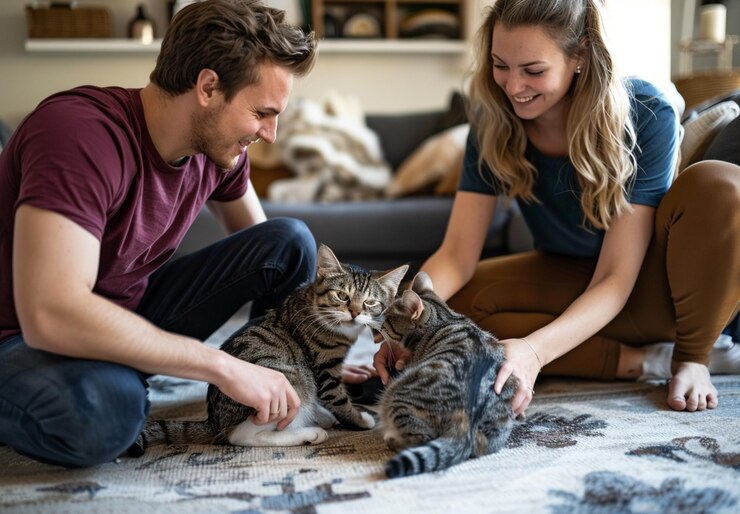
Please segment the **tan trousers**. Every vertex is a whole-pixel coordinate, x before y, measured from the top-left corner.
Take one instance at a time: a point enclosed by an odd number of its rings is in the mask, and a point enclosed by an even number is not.
[[[615,376],[619,357],[619,344],[639,346],[665,341],[676,341],[673,361],[707,363],[713,343],[740,308],[740,167],[720,161],[704,161],[684,170],[665,196],[656,211],[655,232],[635,286],[624,309],[596,335],[543,368],[543,374],[613,380]],[[452,308],[467,315],[500,339],[523,337],[554,320],[586,289],[595,267],[595,259],[565,257],[535,251],[488,259],[480,263],[472,280],[449,301]]]

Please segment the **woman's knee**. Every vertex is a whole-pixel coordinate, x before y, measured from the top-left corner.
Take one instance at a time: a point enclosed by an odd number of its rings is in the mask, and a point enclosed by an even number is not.
[[[671,187],[669,193],[680,194],[683,198],[703,200],[704,205],[708,200],[714,207],[726,204],[733,205],[740,203],[740,167],[734,164],[722,161],[712,160],[708,160],[695,163],[685,169]]]
[[[671,187],[658,208],[656,215],[656,234],[662,237],[665,230],[670,231],[674,236],[672,240],[674,245],[683,238],[677,236],[684,233],[688,245],[696,244],[697,238],[714,241],[727,240],[731,243],[735,240],[737,232],[740,228],[740,167],[731,163],[709,160],[696,163],[686,168]]]

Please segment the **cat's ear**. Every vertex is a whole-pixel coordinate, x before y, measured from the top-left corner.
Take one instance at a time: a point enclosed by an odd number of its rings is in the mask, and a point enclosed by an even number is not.
[[[427,273],[421,271],[416,274],[413,280],[411,289],[417,293],[421,294],[426,291],[433,292],[433,286],[431,278]]]
[[[318,250],[318,260],[317,275],[322,277],[344,273],[344,270],[341,264],[335,255],[329,247],[323,244],[321,244]]]
[[[423,312],[424,306],[422,301],[418,294],[411,290],[406,290],[403,294],[401,300],[402,304],[411,314],[411,320],[418,320]]]
[[[407,271],[409,267],[408,265],[404,265],[392,270],[384,273],[378,280],[382,283],[388,287],[392,289],[394,297],[399,286]]]

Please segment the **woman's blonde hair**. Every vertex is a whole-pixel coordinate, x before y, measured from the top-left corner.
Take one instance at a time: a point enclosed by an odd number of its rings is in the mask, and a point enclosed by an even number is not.
[[[570,159],[576,170],[581,192],[581,204],[585,220],[596,228],[607,229],[615,218],[630,208],[626,193],[635,175],[636,161],[633,154],[636,144],[635,132],[630,115],[630,100],[624,85],[617,75],[612,58],[605,44],[599,0],[497,0],[487,12],[485,20],[475,36],[475,55],[470,86],[469,118],[475,126],[480,151],[479,168],[485,161],[510,197],[518,196],[527,202],[538,201],[533,192],[537,169],[525,158],[527,138],[523,125],[505,94],[493,79],[492,34],[497,22],[508,28],[536,25],[546,31],[569,58],[582,57],[584,64],[580,74],[576,75],[570,90],[571,104],[567,122],[567,134]]]

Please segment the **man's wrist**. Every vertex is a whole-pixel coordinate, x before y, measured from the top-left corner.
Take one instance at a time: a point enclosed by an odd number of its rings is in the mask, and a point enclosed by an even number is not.
[[[222,350],[210,347],[204,345],[202,354],[197,370],[194,370],[197,376],[194,378],[219,386],[228,381],[233,374],[233,357]]]

